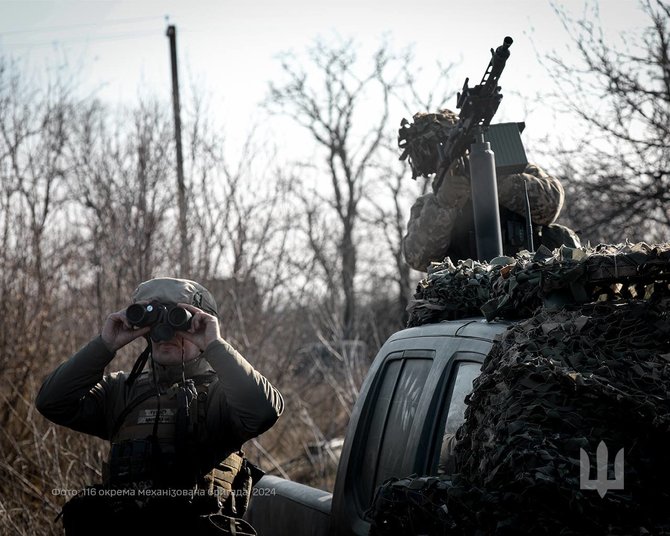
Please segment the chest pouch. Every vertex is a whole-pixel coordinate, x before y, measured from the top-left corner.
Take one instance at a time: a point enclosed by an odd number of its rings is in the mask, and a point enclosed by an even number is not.
[[[156,442],[149,439],[136,439],[123,441],[112,444],[109,460],[109,484],[113,487],[126,487],[131,484],[148,483],[154,481],[155,465],[157,450]]]

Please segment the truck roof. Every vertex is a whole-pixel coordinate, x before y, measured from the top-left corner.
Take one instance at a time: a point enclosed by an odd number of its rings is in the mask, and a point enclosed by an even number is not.
[[[386,344],[401,340],[418,337],[450,337],[473,338],[492,341],[515,322],[505,320],[489,321],[482,317],[472,317],[463,319],[456,321],[445,321],[408,328],[395,333],[387,340]]]

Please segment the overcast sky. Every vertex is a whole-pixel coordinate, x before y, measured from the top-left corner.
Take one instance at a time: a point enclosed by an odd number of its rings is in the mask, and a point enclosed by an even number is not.
[[[531,106],[532,117],[524,117],[529,108],[519,95],[541,93],[550,83],[536,56],[554,50],[567,55],[566,33],[548,0],[341,0],[325,2],[316,0],[247,1],[149,0],[117,1],[0,1],[0,53],[16,58],[22,66],[38,71],[63,69],[77,73],[80,89],[112,102],[133,102],[142,91],[170,97],[168,41],[165,35],[167,20],[177,27],[181,85],[194,83],[211,95],[213,109],[227,123],[229,131],[244,130],[258,102],[266,95],[268,81],[279,73],[275,54],[288,49],[303,50],[317,35],[353,37],[363,46],[372,47],[385,34],[396,48],[415,42],[419,63],[433,64],[435,60],[460,62],[454,73],[454,84],[459,87],[467,75],[476,83],[480,80],[489,57],[489,48],[498,46],[506,34],[514,37],[512,56],[500,81],[505,95],[497,120],[526,120],[530,134],[540,136],[550,127],[548,118]],[[612,35],[644,25],[636,0],[609,0],[600,4],[601,24]],[[576,16],[585,8],[582,0],[558,2]]]

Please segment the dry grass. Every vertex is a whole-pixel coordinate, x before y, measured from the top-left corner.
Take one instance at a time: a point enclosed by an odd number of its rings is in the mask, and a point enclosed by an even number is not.
[[[48,423],[35,409],[33,400],[38,388],[38,381],[32,376],[24,386],[18,386],[3,379],[0,397],[1,407],[6,424],[0,430],[0,484],[0,534],[35,535],[62,534],[60,523],[53,522],[66,499],[58,490],[75,490],[100,477],[99,469],[104,449],[104,442]]]

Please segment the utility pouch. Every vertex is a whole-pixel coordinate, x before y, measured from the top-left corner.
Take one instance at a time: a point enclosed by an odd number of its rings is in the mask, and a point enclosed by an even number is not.
[[[244,458],[242,462],[242,466],[235,478],[232,485],[233,491],[233,500],[232,508],[235,516],[242,517],[247,510],[250,500],[253,486],[260,480],[265,473],[263,470],[251,463],[248,459]]]
[[[127,440],[112,444],[109,462],[109,483],[113,486],[125,486],[131,483],[145,481],[151,481],[153,478],[153,464],[155,463],[156,447],[151,440]]]
[[[247,509],[250,500],[252,487],[265,473],[245,458],[242,450],[231,454],[221,462],[204,477],[208,495],[217,497],[223,514],[234,517],[242,517]]]
[[[220,462],[204,477],[208,494],[217,497],[219,501],[224,513],[232,516],[236,515],[234,509],[234,495],[233,484],[236,477],[242,469],[244,460],[241,451],[232,453],[226,458]]]

